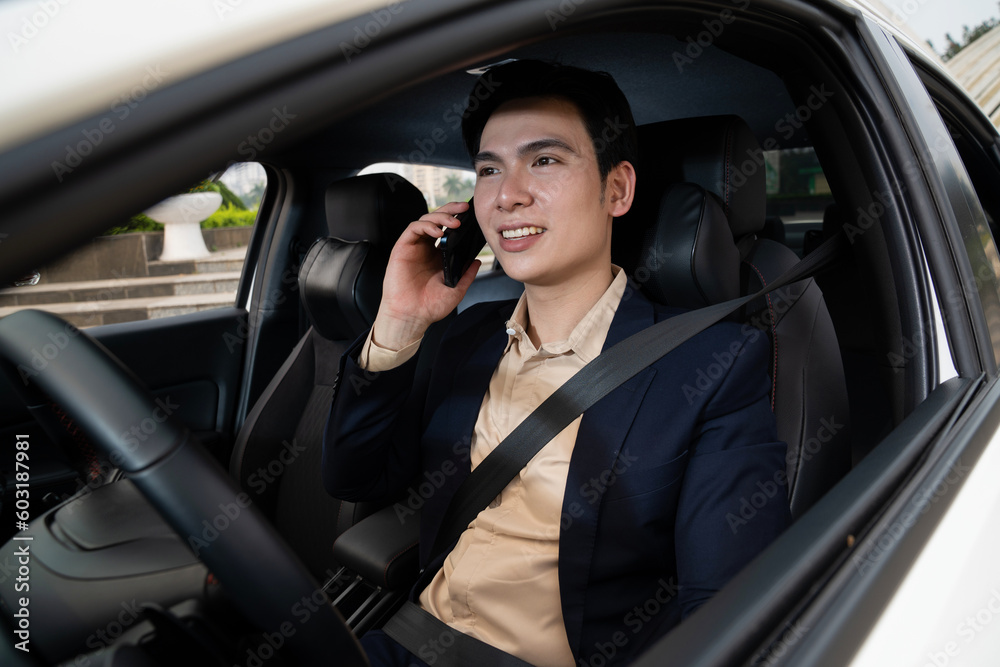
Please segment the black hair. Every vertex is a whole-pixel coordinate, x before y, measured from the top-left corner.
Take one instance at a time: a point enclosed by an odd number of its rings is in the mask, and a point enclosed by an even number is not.
[[[602,183],[612,169],[625,160],[636,166],[638,150],[635,124],[629,103],[611,75],[577,67],[534,60],[518,60],[490,68],[477,81],[470,95],[463,118],[462,133],[467,150],[473,159],[479,151],[482,132],[491,115],[504,103],[523,98],[558,98],[572,103],[578,110],[594,145]]]

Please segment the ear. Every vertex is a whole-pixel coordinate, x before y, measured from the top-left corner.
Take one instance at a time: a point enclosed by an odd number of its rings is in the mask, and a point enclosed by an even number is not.
[[[605,197],[609,214],[613,217],[618,217],[625,214],[630,208],[634,198],[636,178],[635,169],[629,161],[622,161],[611,170],[606,179],[605,190]]]

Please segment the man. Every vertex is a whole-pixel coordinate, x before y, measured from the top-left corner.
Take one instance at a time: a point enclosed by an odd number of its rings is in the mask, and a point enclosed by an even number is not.
[[[429,553],[447,505],[461,481],[543,400],[605,348],[677,312],[644,299],[611,261],[612,220],[630,210],[635,190],[635,127],[626,99],[609,75],[532,61],[518,61],[488,71],[494,94],[467,112],[462,130],[477,173],[474,203],[479,224],[506,273],[525,284],[524,296],[515,302],[478,304],[455,319],[441,341],[427,388],[414,385],[417,349],[426,330],[454,310],[474,278],[476,262],[453,289],[444,285],[435,242],[444,227],[457,228],[466,203],[450,203],[410,224],[392,251],[378,314],[369,336],[346,353],[325,439],[323,473],[330,494],[352,500],[393,500],[416,477],[441,482],[421,510],[421,564],[426,568],[413,593],[422,608],[453,628],[536,665],[616,664],[627,662],[705,601],[788,525],[787,500],[779,493],[760,509],[751,524],[734,533],[725,517],[784,466],[785,445],[777,441],[769,403],[764,336],[744,337],[736,325],[713,326],[617,389],[554,438],[468,527],[448,554]],[[740,350],[728,372],[692,402],[680,389],[737,340]],[[420,664],[382,634],[363,640],[374,664]]]

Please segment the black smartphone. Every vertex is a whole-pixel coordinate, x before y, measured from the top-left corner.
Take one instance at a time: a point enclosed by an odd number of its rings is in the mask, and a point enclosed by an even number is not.
[[[460,220],[461,224],[457,229],[448,228],[445,232],[439,245],[443,255],[443,263],[444,283],[450,287],[454,287],[479,253],[486,244],[486,240],[476,218],[473,200],[470,198],[468,210],[455,216]]]

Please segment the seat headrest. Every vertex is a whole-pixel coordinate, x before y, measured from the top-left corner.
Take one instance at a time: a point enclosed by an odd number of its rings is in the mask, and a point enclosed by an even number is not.
[[[656,202],[645,201],[617,221],[612,238],[614,259],[652,300],[669,305],[693,309],[738,297],[740,292],[739,253],[721,204],[717,197],[695,184],[677,183],[666,186]]]
[[[349,241],[368,241],[376,245],[392,245],[407,225],[427,213],[427,204],[420,190],[403,177],[392,173],[376,173],[344,179],[333,183],[327,188],[325,205],[329,236]]]
[[[307,315],[315,330],[329,340],[352,340],[369,328],[375,317],[381,297],[382,283],[391,248],[407,225],[427,212],[426,201],[418,189],[406,180],[394,174],[373,174],[338,181],[329,186],[326,198],[327,218],[330,231],[338,236],[318,239],[307,251],[298,275],[301,299]]]
[[[725,115],[672,120],[640,126],[638,132],[640,151],[640,164],[637,170],[644,184],[690,182],[701,186],[721,200],[734,238],[738,240],[750,233],[758,233],[764,226],[766,199],[766,170],[762,150],[755,136],[743,119],[734,115]]]

